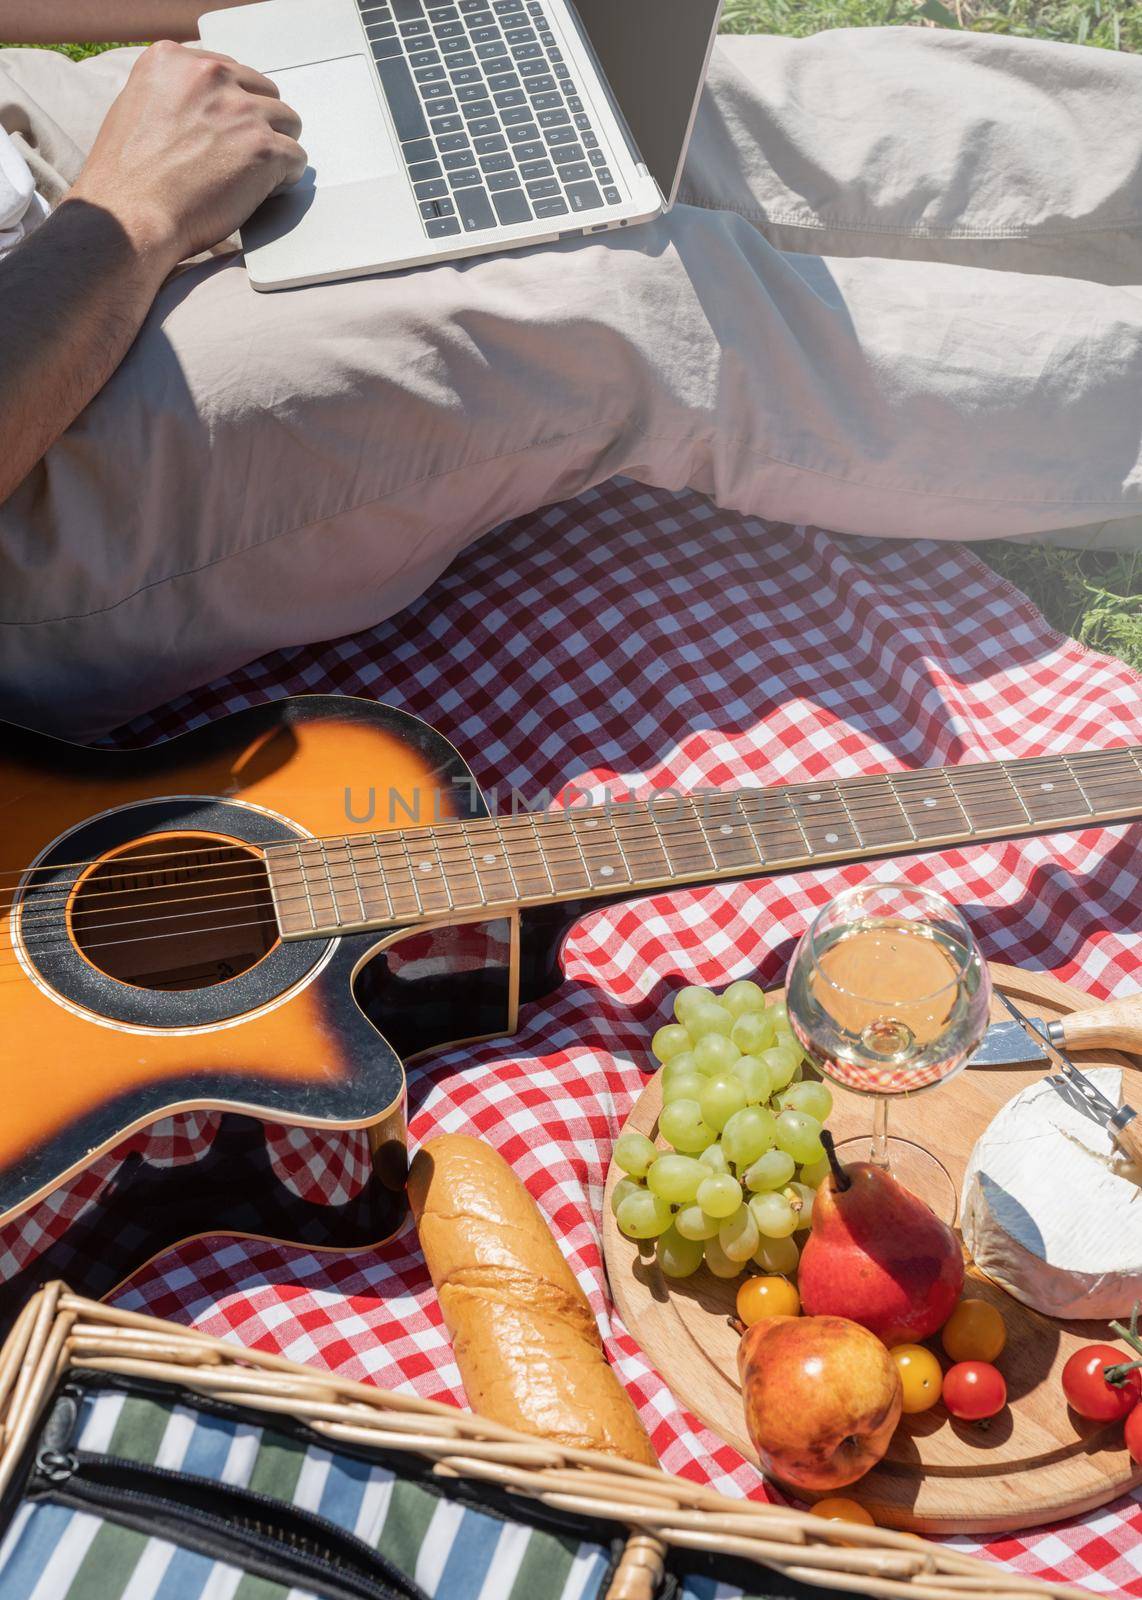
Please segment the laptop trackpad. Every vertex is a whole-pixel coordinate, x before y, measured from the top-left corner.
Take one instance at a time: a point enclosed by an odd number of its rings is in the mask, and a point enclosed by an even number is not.
[[[275,70],[267,74],[277,85],[283,100],[297,112],[303,122],[300,139],[309,161],[302,185],[330,185],[374,180],[394,176],[403,166],[394,147],[378,99],[378,90],[371,62],[362,54],[316,63]]]

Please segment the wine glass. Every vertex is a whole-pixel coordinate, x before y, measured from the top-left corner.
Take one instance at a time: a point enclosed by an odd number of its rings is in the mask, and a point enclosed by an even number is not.
[[[929,890],[898,883],[866,885],[844,891],[820,912],[797,945],[787,976],[788,1019],[799,1042],[823,1075],[846,1090],[875,1098],[872,1137],[847,1139],[837,1147],[841,1160],[869,1161],[890,1172],[946,1222],[956,1220],[957,1189],[942,1162],[919,1145],[887,1134],[891,1098],[915,1093],[946,1081],[961,1069],[982,1041],[989,1022],[991,987],[989,971],[967,922],[955,906]]]

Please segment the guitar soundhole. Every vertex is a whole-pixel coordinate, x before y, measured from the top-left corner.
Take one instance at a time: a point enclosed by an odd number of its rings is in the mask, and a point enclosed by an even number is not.
[[[254,849],[203,835],[156,836],[123,849],[97,863],[77,884],[70,906],[70,934],[83,955],[107,976],[124,983],[151,990],[178,991],[204,988],[233,978],[258,963],[277,944],[278,934],[267,873],[261,855]]]

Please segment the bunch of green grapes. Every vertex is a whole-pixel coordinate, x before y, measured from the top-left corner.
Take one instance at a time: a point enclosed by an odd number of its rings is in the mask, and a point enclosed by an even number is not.
[[[625,1175],[614,1188],[612,1204],[620,1230],[632,1240],[655,1239],[658,1264],[669,1278],[689,1277],[704,1262],[717,1277],[733,1278],[751,1261],[768,1273],[792,1274],[800,1257],[796,1234],[809,1227],[816,1189],[829,1170],[820,1134],[833,1102],[828,1088],[818,1080],[802,1078],[803,1053],[791,1030],[783,1000],[767,1005],[764,992],[751,981],[738,981],[718,995],[703,987],[687,987],[675,998],[675,1022],[658,1029],[651,1043],[654,1054],[663,1065],[660,1133],[672,1148],[664,1153],[646,1136],[629,1130],[618,1138],[613,1156]]]

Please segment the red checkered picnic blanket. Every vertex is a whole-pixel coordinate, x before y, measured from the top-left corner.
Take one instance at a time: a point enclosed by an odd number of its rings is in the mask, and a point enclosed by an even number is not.
[[[652,784],[690,787],[854,776],[875,770],[1084,750],[1139,739],[1142,681],[1128,668],[1056,635],[1030,603],[959,545],[850,539],[726,514],[704,500],[615,484],[497,531],[467,552],[417,604],[361,636],[272,656],[145,719],[129,730],[132,741],[168,735],[266,697],[321,690],[376,697],[432,722],[469,757],[480,781],[534,793],[575,783],[644,795]],[[809,916],[847,882],[904,875],[959,902],[991,958],[1051,971],[1100,998],[1139,987],[1142,966],[1142,831],[1118,826],[848,867],[830,866],[768,881],[683,890],[591,914],[570,935],[562,990],[525,1010],[515,1039],[447,1052],[411,1070],[414,1140],[445,1130],[477,1133],[500,1149],[538,1201],[601,1321],[610,1357],[637,1402],[665,1467],[734,1495],[764,1495],[759,1474],[681,1409],[611,1309],[600,1249],[600,1208],[611,1145],[651,1066],[647,1045],[679,981],[719,985],[748,973],[773,986]],[[328,1258],[263,1244],[202,1240],[162,1258],[122,1296],[122,1303],[397,1390],[464,1404],[460,1380],[412,1227],[379,1252]],[[983,1552],[1021,1571],[1142,1597],[1142,1513],[1134,1496],[1076,1523],[989,1542]]]

